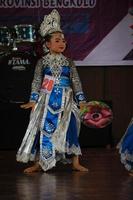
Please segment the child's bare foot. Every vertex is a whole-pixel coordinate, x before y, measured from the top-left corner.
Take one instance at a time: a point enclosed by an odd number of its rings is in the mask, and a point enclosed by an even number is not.
[[[75,164],[74,166],[73,164],[73,170],[79,171],[82,172],[88,172],[89,170],[83,166],[79,164]]]
[[[84,167],[81,165],[80,164],[79,160],[79,156],[74,156],[73,159],[72,163],[73,165],[73,170],[79,171],[82,172],[88,172],[88,169]]]
[[[41,168],[39,164],[37,163],[35,164],[31,167],[26,168],[24,171],[24,173],[28,173],[26,174],[30,173],[39,172],[41,171]]]

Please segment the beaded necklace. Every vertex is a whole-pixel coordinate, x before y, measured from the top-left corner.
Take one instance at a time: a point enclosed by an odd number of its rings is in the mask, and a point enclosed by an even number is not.
[[[45,58],[43,64],[46,64],[44,65],[49,66],[53,77],[55,78],[55,83],[58,84],[59,84],[60,78],[62,71],[62,66],[68,66],[69,64],[69,63],[66,57],[62,54],[49,54],[51,53],[47,54],[44,58]]]

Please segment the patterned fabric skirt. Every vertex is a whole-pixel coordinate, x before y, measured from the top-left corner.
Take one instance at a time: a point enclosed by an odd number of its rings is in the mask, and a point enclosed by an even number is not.
[[[29,161],[35,161],[37,158],[40,165],[45,172],[55,166],[57,161],[61,160],[66,162],[66,154],[71,155],[81,155],[81,152],[78,140],[78,137],[80,128],[80,124],[79,111],[76,105],[73,101],[72,91],[69,89],[63,91],[62,96],[61,107],[59,111],[52,111],[50,105],[51,100],[53,100],[53,96],[50,97],[46,95],[42,94],[39,99],[37,104],[32,114],[31,115],[29,124],[21,145],[17,153],[17,161],[26,163]],[[50,125],[55,121],[56,123],[53,125],[57,127],[54,131],[52,126]],[[51,128],[49,130],[49,124]],[[57,119],[56,121],[53,119]]]
[[[129,171],[133,170],[133,119],[132,119],[124,135],[118,145],[120,155],[120,159],[122,163],[123,165],[124,163],[125,168]]]

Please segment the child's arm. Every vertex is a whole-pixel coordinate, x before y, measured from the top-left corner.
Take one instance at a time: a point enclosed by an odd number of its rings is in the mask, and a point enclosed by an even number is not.
[[[29,102],[20,106],[22,108],[26,109],[31,108],[33,110],[35,106],[35,105],[38,100],[40,89],[42,83],[42,79],[43,73],[42,75],[43,66],[42,59],[40,59],[40,61],[39,59],[35,68],[34,76],[31,87],[31,93]]]
[[[30,100],[28,101],[33,102],[37,102],[39,97],[40,90],[42,82],[43,72],[42,73],[43,69],[43,59],[39,59],[36,66],[34,74],[34,76],[31,87],[31,91]]]
[[[77,71],[76,67],[72,61],[71,60],[72,75],[72,85],[75,96],[76,101],[79,105],[82,110],[83,108],[84,107],[86,103],[86,99],[84,94],[83,91],[81,82]]]

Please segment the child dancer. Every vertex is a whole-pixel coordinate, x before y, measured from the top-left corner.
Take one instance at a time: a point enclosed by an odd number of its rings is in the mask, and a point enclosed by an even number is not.
[[[41,170],[46,171],[54,167],[57,161],[66,161],[66,155],[72,155],[72,169],[85,172],[89,170],[83,166],[79,162],[79,155],[81,155],[81,151],[80,146],[78,141],[78,137],[80,128],[80,124],[79,111],[78,106],[82,109],[85,102],[85,98],[82,89],[80,80],[76,69],[73,62],[62,54],[66,47],[66,42],[64,36],[60,27],[60,18],[59,14],[57,10],[53,10],[49,15],[45,16],[43,21],[40,27],[40,33],[44,39],[45,43],[45,47],[49,50],[49,53],[40,59],[37,64],[35,71],[34,78],[32,84],[30,100],[27,104],[20,106],[25,109],[32,108],[29,124],[21,145],[17,153],[17,161],[26,163],[29,161],[34,161],[35,163],[30,167],[24,170],[25,173],[30,173]]]

